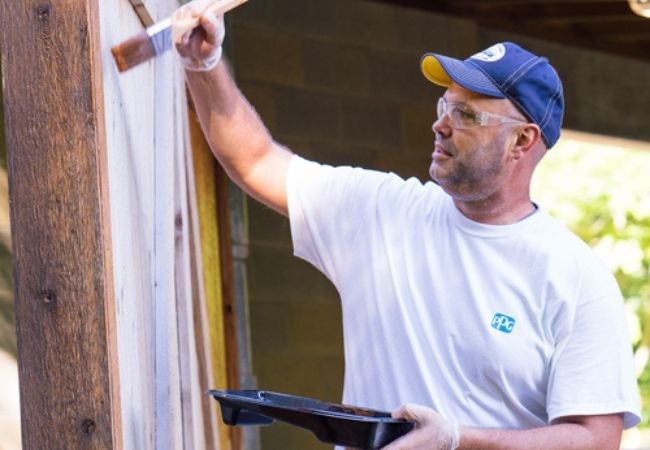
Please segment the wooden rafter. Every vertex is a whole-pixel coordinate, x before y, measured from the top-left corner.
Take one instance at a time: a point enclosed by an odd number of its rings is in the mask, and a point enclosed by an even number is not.
[[[504,0],[375,0],[398,5],[413,7],[434,12],[456,16],[471,20],[482,26],[560,43],[567,45],[610,53],[650,62],[650,53],[648,49],[650,30],[650,20],[635,15],[631,10],[626,0]]]

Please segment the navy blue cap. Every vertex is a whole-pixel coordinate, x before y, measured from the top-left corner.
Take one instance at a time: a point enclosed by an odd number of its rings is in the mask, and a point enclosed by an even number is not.
[[[508,98],[532,122],[539,126],[547,148],[551,148],[559,139],[564,110],[564,103],[562,83],[556,71],[550,64],[547,58],[535,55],[511,42],[505,42],[494,45],[464,60],[457,59],[433,53],[425,53],[421,59],[421,69],[426,78],[436,84],[447,87],[453,82],[473,92],[496,98]]]

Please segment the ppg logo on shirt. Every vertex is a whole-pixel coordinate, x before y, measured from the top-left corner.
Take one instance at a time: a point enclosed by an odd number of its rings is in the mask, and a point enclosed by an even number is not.
[[[515,319],[509,316],[502,314],[496,313],[492,320],[491,326],[497,330],[508,334],[512,332],[515,324]]]

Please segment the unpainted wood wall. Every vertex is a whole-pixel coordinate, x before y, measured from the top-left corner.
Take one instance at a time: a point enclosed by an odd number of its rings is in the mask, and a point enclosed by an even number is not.
[[[205,209],[199,216],[199,205],[217,193],[200,187],[214,182],[214,173],[204,166],[211,157],[194,122],[195,155],[205,163],[195,169],[192,155],[187,103],[183,74],[172,51],[124,74],[118,74],[107,49],[143,28],[127,0],[100,3],[100,22],[108,157],[113,260],[114,264],[118,359],[119,363],[123,436],[126,448],[185,449],[230,448],[229,433],[218,421],[216,403],[205,395],[206,388],[227,388],[225,348],[221,311],[219,261],[208,261],[206,280],[203,263],[205,254],[218,254],[216,213]],[[144,3],[154,20],[166,17],[179,5],[175,0],[150,0]],[[197,186],[202,196],[197,199]]]
[[[206,281],[219,283],[219,262],[204,273],[202,233],[218,233],[217,217],[201,217],[196,186],[215,175],[210,171],[194,171],[183,73],[172,53],[119,75],[109,49],[143,29],[128,0],[49,0],[1,3],[0,7],[0,41],[12,211],[23,442],[24,448],[173,449],[231,449],[232,439],[219,422],[215,402],[204,393],[208,388],[227,388],[220,287],[206,290]],[[173,0],[146,0],[146,6],[154,19],[165,18],[179,5]],[[211,339],[209,327],[215,327],[221,335]],[[205,157],[205,146],[196,153]]]

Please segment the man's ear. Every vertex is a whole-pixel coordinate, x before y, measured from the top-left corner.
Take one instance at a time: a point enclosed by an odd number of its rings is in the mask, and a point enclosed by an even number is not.
[[[520,128],[517,132],[515,141],[512,150],[513,150],[512,154],[515,159],[519,159],[539,142],[541,138],[541,131],[538,125],[529,123]]]

